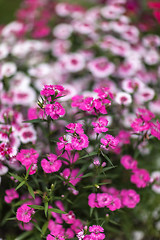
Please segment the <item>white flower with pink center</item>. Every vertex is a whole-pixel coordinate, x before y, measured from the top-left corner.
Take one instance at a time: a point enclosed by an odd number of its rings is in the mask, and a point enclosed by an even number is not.
[[[62,57],[60,61],[64,64],[65,69],[69,72],[78,72],[84,69],[85,65],[85,60],[83,55],[79,53],[73,53],[71,54],[67,54]]]
[[[75,31],[81,34],[90,34],[94,32],[94,28],[92,24],[86,21],[82,22],[84,21],[78,21],[80,20],[73,22],[73,27]]]
[[[153,191],[159,194],[160,194],[160,171],[154,171],[153,173],[152,171],[150,178],[151,176],[151,183],[153,183],[152,188]]]
[[[115,65],[113,63],[109,62],[107,58],[103,57],[99,57],[101,58],[96,58],[93,60],[89,62],[88,67],[88,68],[93,75],[93,76],[101,78],[104,78],[110,75],[114,72],[115,68]]]
[[[152,49],[146,51],[146,54],[144,56],[144,60],[146,64],[150,65],[154,65],[159,63],[160,59],[159,52],[155,49],[152,48]]]
[[[13,100],[14,104],[28,106],[28,105],[32,105],[35,102],[36,98],[36,94],[34,90],[32,89],[34,88],[28,87],[24,88],[26,89],[16,89],[14,92],[14,96]]]
[[[135,97],[135,100],[137,104],[141,104],[145,102],[149,101],[153,99],[155,95],[155,91],[151,88],[147,87],[145,87],[143,88],[136,93],[134,97]]]
[[[118,104],[127,106],[131,104],[132,102],[132,100],[131,95],[125,92],[119,92],[118,94],[117,92],[115,99],[114,99],[117,104],[118,102]]]
[[[19,137],[21,142],[25,144],[30,142],[35,143],[36,139],[37,139],[37,135],[36,132],[32,126],[28,126],[30,127],[25,127],[20,130],[19,133]]]
[[[70,41],[69,40],[65,40],[57,39],[53,41],[51,45],[51,49],[53,56],[59,57],[63,55],[64,54],[66,54],[69,49],[71,45]]]
[[[0,46],[0,59],[3,59],[7,57],[9,53],[9,48],[6,43],[1,43]]]
[[[73,29],[71,25],[69,24],[64,23],[60,24],[56,25],[56,26],[53,30],[53,34],[56,38],[61,39],[63,39],[64,40],[69,38],[73,31]]]
[[[128,79],[124,79],[121,84],[123,90],[129,93],[133,93],[133,92],[141,89],[145,86],[144,83],[137,78],[126,78]]]
[[[16,64],[12,62],[6,62],[2,64],[0,68],[0,78],[7,77],[9,77],[15,74],[17,69]]]
[[[103,7],[101,10],[101,14],[104,18],[109,19],[115,19],[119,18],[125,11],[125,8],[120,6],[112,5],[108,5],[110,6]]]

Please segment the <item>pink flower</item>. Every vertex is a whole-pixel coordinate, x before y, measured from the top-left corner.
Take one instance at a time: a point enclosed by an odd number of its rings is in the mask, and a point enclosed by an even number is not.
[[[97,199],[97,195],[95,193],[91,193],[88,197],[88,204],[91,208],[95,208],[95,207],[99,208],[98,200]]]
[[[47,115],[49,115],[53,120],[54,118],[54,120],[59,118],[60,117],[65,115],[65,110],[59,102],[56,102],[52,104],[46,104],[45,107],[45,111]]]
[[[88,67],[88,68],[95,77],[104,78],[110,75],[114,72],[115,68],[114,64],[109,62],[105,57],[99,57],[101,58],[97,58],[89,62]]]
[[[138,195],[134,190],[130,189],[131,190],[122,190],[121,193],[122,205],[123,205],[129,208],[133,208],[139,203],[140,199],[139,193]]]
[[[60,171],[58,170],[60,169],[62,164],[61,160],[58,160],[56,155],[54,154],[50,154],[48,155],[47,156],[48,160],[46,159],[42,159],[41,163],[42,169],[43,167],[44,172],[49,173]]]
[[[61,173],[61,177],[62,176],[74,186],[78,183],[81,179],[82,174],[81,174],[77,177],[76,177],[79,172],[79,169],[75,169],[71,170],[68,168],[67,168]]]
[[[104,230],[101,226],[97,225],[93,225],[89,227],[89,232],[97,233],[104,232]]]
[[[133,174],[131,176],[131,182],[135,184],[137,184],[135,185],[139,188],[143,188],[147,186],[150,180],[150,176],[147,170],[145,169],[135,169],[134,171],[133,169]]]
[[[84,132],[83,127],[82,129],[82,124],[78,123],[71,123],[67,125],[66,128],[67,128],[66,132],[75,133],[79,134],[83,134]]]
[[[125,92],[120,92],[118,93],[117,93],[115,98],[115,102],[121,105],[127,106],[131,104],[132,103],[132,99],[130,94]]]
[[[151,126],[152,125],[148,122],[146,122],[140,118],[136,118],[132,123],[131,126],[135,132],[139,132],[147,130],[149,130]]]
[[[131,135],[128,131],[123,130],[119,131],[119,132],[117,136],[118,140],[119,138],[120,144],[121,145],[126,144],[130,144],[130,137]]]
[[[125,169],[132,169],[132,170],[137,168],[137,166],[138,162],[129,155],[126,155],[122,156],[120,161],[122,165],[123,165]]]
[[[64,91],[64,87],[60,85],[44,85],[44,86],[40,93],[41,95],[47,97],[48,100],[48,97],[53,96],[58,97],[63,96]],[[50,100],[52,99],[50,98],[49,98]]]
[[[104,145],[101,145],[102,147],[103,148],[109,149],[107,148],[109,147],[113,149],[115,149],[119,142],[118,138],[111,136],[113,135],[107,134],[105,135],[105,139],[103,138],[101,138],[100,142]]]
[[[75,215],[73,212],[74,211],[68,211],[70,212],[66,214],[62,214],[62,217],[65,222],[69,224],[73,224],[75,221],[76,220]]]
[[[97,200],[99,207],[105,207],[111,204],[112,200],[112,196],[106,193],[98,193],[97,196]]]
[[[94,125],[94,130],[96,133],[107,132],[108,130],[107,126],[108,122],[108,120],[106,118],[102,117],[101,117],[96,121],[98,122],[92,122],[93,127]]]
[[[9,203],[13,202],[11,201],[17,198],[19,198],[19,194],[17,192],[13,187],[12,189],[8,189],[5,191],[6,195],[4,198],[5,202]]]
[[[81,150],[88,147],[89,143],[89,141],[87,135],[83,134],[79,135],[81,136],[73,137],[72,140],[72,148],[76,150]]]
[[[34,214],[35,213],[33,208],[31,208],[28,206],[26,205],[28,204],[24,204],[22,205],[17,209],[16,218],[20,221],[25,222],[23,223],[27,223],[31,221],[31,217],[33,213]]]
[[[61,142],[57,142],[57,146],[59,150],[60,150],[64,149],[69,151],[73,150],[71,142],[72,141],[72,137],[68,135],[64,135],[64,136],[59,138],[59,141]]]
[[[112,211],[114,211],[121,208],[121,202],[119,198],[115,197],[114,198],[113,196],[112,201],[107,207]]]
[[[19,153],[17,154],[16,159],[21,162],[21,164],[25,166],[26,168],[27,171],[31,165],[32,165],[32,166],[29,173],[31,175],[35,173],[37,169],[37,163],[39,155],[36,150],[31,148],[32,149],[21,149]]]
[[[151,135],[155,136],[159,141],[160,139],[160,122],[157,120],[155,124],[153,122],[151,125]]]

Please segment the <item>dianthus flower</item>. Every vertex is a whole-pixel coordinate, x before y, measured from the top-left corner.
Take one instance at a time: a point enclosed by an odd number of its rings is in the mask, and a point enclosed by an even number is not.
[[[112,200],[112,196],[106,193],[98,193],[97,195],[97,199],[99,207],[106,207],[111,204]]]
[[[11,203],[12,201],[13,200],[20,197],[19,196],[19,195],[17,191],[13,188],[12,189],[8,189],[5,191],[6,195],[4,198],[5,202],[7,203]]]
[[[119,198],[117,197],[112,197],[112,200],[110,204],[106,206],[112,211],[114,211],[121,208],[121,202]]]
[[[133,208],[139,203],[140,199],[139,193],[138,195],[134,190],[130,189],[131,190],[124,190],[126,189],[122,190],[120,194],[121,194],[121,197],[122,205],[127,207],[129,208]]]
[[[136,113],[137,117],[141,117],[144,121],[149,121],[156,116],[152,113],[152,112],[147,109],[143,108],[138,108],[137,115]]]
[[[145,121],[140,118],[136,118],[132,123],[131,126],[135,132],[139,132],[143,131],[148,130],[150,129],[151,125],[150,123]]]
[[[97,225],[93,225],[89,227],[89,232],[97,233],[104,232],[104,230],[101,226]]]
[[[122,130],[118,133],[117,137],[119,140],[119,144],[121,145],[126,144],[130,144],[130,136],[131,136],[129,132],[124,130]]]
[[[25,166],[26,168],[27,171],[31,165],[32,165],[32,166],[29,173],[31,175],[35,173],[37,168],[37,163],[39,155],[36,150],[31,148],[32,149],[21,149],[19,153],[17,154],[16,159],[21,162],[21,164]]]
[[[72,138],[70,135],[64,135],[64,136],[59,138],[59,141],[61,142],[57,142],[57,146],[59,150],[60,150],[64,149],[69,151],[73,150],[71,142]]]
[[[66,214],[62,214],[62,217],[65,222],[69,224],[73,224],[75,221],[76,220],[75,215],[73,211],[70,211]]]
[[[159,141],[160,139],[160,123],[157,119],[156,124],[152,123],[151,126],[151,135],[152,135],[158,139]]]
[[[41,163],[42,169],[43,167],[44,172],[49,173],[60,171],[58,170],[60,169],[62,164],[61,160],[58,160],[56,155],[54,154],[50,154],[48,155],[47,156],[48,160],[46,159],[42,159]]]
[[[79,169],[75,169],[71,170],[68,168],[67,168],[61,173],[61,177],[62,176],[67,180],[74,186],[78,183],[81,179],[82,174],[81,174],[77,177],[78,172],[79,174]]]
[[[104,117],[100,117],[96,122],[92,122],[92,124],[94,127],[94,131],[97,133],[107,132],[108,130],[107,126],[108,122],[108,120]]]
[[[44,108],[45,108],[45,113],[53,119],[54,119],[54,120],[59,118],[60,117],[65,115],[65,110],[59,102],[55,102],[52,104],[46,104]]]
[[[35,213],[33,208],[32,208],[28,206],[26,205],[28,204],[24,204],[20,206],[17,210],[16,217],[18,220],[23,222],[26,223],[30,222],[32,214],[33,214]]]
[[[137,184],[135,185],[139,188],[143,188],[147,186],[150,180],[150,176],[147,170],[145,169],[135,169],[134,171],[133,169],[133,174],[131,176],[131,182],[135,184]]]
[[[136,169],[137,167],[138,162],[129,155],[126,155],[122,156],[120,161],[122,165],[123,165],[125,169]]]
[[[51,96],[55,95],[55,97],[59,97],[63,95],[64,91],[64,87],[60,85],[45,85],[41,91],[40,94],[43,96],[47,97],[47,98]],[[49,98],[50,100],[52,99],[50,98]]]
[[[88,147],[89,143],[89,141],[87,135],[83,134],[79,135],[81,136],[76,136],[72,138],[72,148],[76,150],[81,150]]]
[[[105,135],[105,139],[103,138],[102,137],[100,141],[103,145],[100,146],[103,148],[109,149],[107,148],[109,147],[113,149],[115,149],[119,142],[119,140],[115,137],[111,136],[113,135],[107,134]]]
[[[82,129],[82,124],[78,123],[71,123],[67,125],[66,128],[67,128],[66,132],[75,133],[79,134],[83,134],[84,132],[83,127]]]
[[[1,143],[0,146],[0,156],[3,160],[4,157],[9,158],[7,157],[12,157],[16,155],[17,151],[15,147],[12,147],[8,144],[10,143]]]
[[[95,193],[91,193],[88,197],[88,204],[91,208],[95,208],[95,207],[99,208],[100,207],[98,203],[97,196]]]

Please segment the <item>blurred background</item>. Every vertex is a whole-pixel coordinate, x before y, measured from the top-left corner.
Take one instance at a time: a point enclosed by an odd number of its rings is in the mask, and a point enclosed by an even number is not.
[[[9,23],[9,22],[14,20],[15,18],[16,11],[19,7],[23,0],[0,0],[0,22],[1,26],[3,24]],[[147,2],[150,0],[127,0],[127,4],[128,4],[130,8],[134,10],[134,7],[138,4],[141,10],[140,14],[145,10],[147,9]],[[57,0],[60,2],[71,2],[76,4],[80,4],[85,6],[88,7],[92,5],[97,2],[101,2],[103,3],[108,1],[106,0]],[[49,1],[53,1],[55,0],[51,0]]]

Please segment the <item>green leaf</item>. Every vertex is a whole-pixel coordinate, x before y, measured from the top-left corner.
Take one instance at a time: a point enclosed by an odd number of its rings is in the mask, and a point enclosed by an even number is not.
[[[32,197],[35,199],[35,195],[33,190],[31,186],[28,185],[28,190]]]
[[[87,164],[83,166],[80,170],[76,176],[76,179],[81,173],[85,172],[86,169],[88,169],[88,164]]]
[[[35,123],[46,122],[48,120],[42,119],[34,119],[32,120],[28,120],[22,122],[24,123]]]
[[[94,208],[90,208],[90,218],[92,216]]]
[[[81,177],[81,178],[85,178],[93,175],[93,173],[86,173],[86,174]]]
[[[7,218],[6,221],[16,220],[16,217],[11,217],[13,218]]]
[[[27,181],[29,174],[30,170],[32,166],[32,163],[27,171],[25,178]]]
[[[109,166],[111,167],[107,167],[103,168],[103,172],[110,170],[117,167],[118,166]]]
[[[90,157],[97,156],[97,152],[91,152],[93,153],[88,153],[88,154],[84,156],[79,158],[80,159],[84,159]]]
[[[48,212],[53,212],[61,214],[68,214],[66,212],[56,208],[50,208],[49,207]]]
[[[17,175],[12,173],[9,173],[10,175],[20,182],[24,181],[24,179]]]
[[[102,156],[108,161],[111,165],[112,166],[114,167],[113,163],[111,161],[107,155],[106,155],[101,151]]]
[[[25,181],[22,181],[16,188],[15,190],[17,190],[25,184]]]
[[[47,222],[49,221],[45,222],[42,228],[42,235],[44,235],[47,229],[48,225],[49,222]]]
[[[30,207],[37,210],[44,210],[44,207],[39,205],[27,205]]]
[[[28,231],[23,233],[18,237],[14,239],[17,240],[22,240],[26,238],[28,239],[28,236],[32,235],[34,233],[32,231]]]
[[[41,233],[42,233],[42,231],[38,224],[36,222],[32,221],[32,222],[37,230]]]
[[[48,208],[48,202],[45,202],[44,206],[45,210],[45,215],[47,218]],[[43,232],[43,231],[42,230],[42,232]]]

